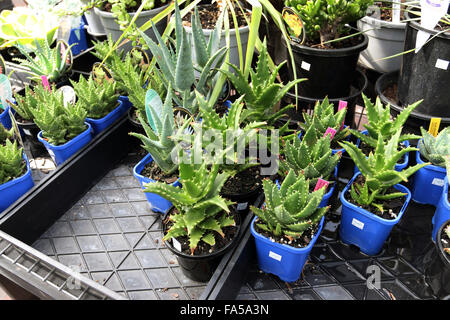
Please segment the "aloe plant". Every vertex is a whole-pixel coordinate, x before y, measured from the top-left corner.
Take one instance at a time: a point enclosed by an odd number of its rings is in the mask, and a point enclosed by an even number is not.
[[[154,25],[152,26],[159,44],[157,44],[140,30],[141,36],[151,51],[156,60],[159,67],[156,72],[167,86],[170,82],[171,88],[178,93],[173,95],[175,104],[188,110],[192,113],[196,113],[198,108],[195,97],[195,89],[208,99],[213,91],[215,80],[218,70],[223,64],[228,48],[226,47],[219,48],[222,29],[223,15],[220,15],[214,30],[207,42],[202,30],[196,7],[192,17],[192,42],[195,49],[197,61],[193,61],[190,42],[186,32],[182,24],[182,20],[177,1],[175,1],[175,40],[171,39],[167,44],[162,38]],[[200,73],[196,80],[195,70]]]
[[[12,142],[10,140],[6,140],[5,145],[0,145],[0,185],[21,176],[25,171],[26,165],[23,159],[23,148],[19,148],[16,141]]]
[[[179,188],[160,182],[144,184],[145,192],[149,192],[157,194],[172,202],[177,212],[169,216],[169,220],[174,223],[163,238],[164,241],[179,237],[187,236],[189,240],[189,248],[192,256],[198,246],[202,242],[211,246],[215,245],[217,237],[224,237],[224,233],[223,228],[235,225],[234,217],[230,215],[230,211],[229,206],[233,203],[221,197],[220,192],[223,185],[230,176],[230,174],[226,172],[219,173],[219,164],[213,164],[211,165],[204,161],[200,163],[195,163],[182,161],[179,165],[180,181],[183,187]],[[184,151],[180,149],[180,158],[185,156]],[[195,145],[200,149],[192,152],[201,151],[201,146]]]
[[[147,135],[131,132],[130,135],[134,136],[142,141],[144,149],[151,154],[153,159],[161,170],[165,173],[168,174],[174,173],[179,166],[173,161],[172,154],[176,147],[174,140],[170,138],[176,134],[177,129],[183,131],[186,127],[188,123],[187,119],[182,119],[179,128],[175,125],[175,121],[174,112],[172,104],[172,94],[171,90],[168,90],[164,104],[149,104],[149,114],[148,112],[146,121],[140,113],[138,116],[139,120],[143,127]]]
[[[277,111],[273,110],[275,106],[293,86],[306,79],[299,79],[292,81],[285,85],[281,83],[276,83],[277,76],[280,69],[286,62],[286,61],[277,66],[272,72],[269,68],[269,56],[267,52],[267,47],[266,40],[264,40],[258,59],[257,65],[255,70],[250,70],[250,82],[243,72],[237,66],[229,64],[236,73],[225,70],[221,70],[230,80],[240,95],[244,95],[244,99],[246,108],[243,113],[243,118],[248,121],[264,121],[271,126],[274,122],[285,114],[287,110],[294,107],[293,105],[286,106]]]
[[[341,125],[344,123],[347,110],[347,108],[343,108],[335,113],[333,104],[329,102],[328,97],[325,97],[322,102],[317,101],[314,107],[313,115],[303,112],[304,123],[299,122],[299,126],[306,132],[310,127],[314,127],[316,131],[319,136],[323,136],[326,132],[328,128],[333,128],[336,132],[332,140],[333,141],[340,141],[346,138],[350,133],[349,128]]]
[[[80,103],[73,104],[68,104],[65,106],[62,92],[56,91],[55,86],[52,86],[51,94],[45,104],[39,104],[36,109],[32,110],[34,121],[38,127],[42,130],[42,137],[52,144],[56,146],[64,144],[79,135],[87,129],[85,122],[87,115],[87,111],[82,107]]]
[[[78,82],[70,80],[71,83],[78,98],[78,102],[81,106],[81,107],[87,111],[87,117],[95,119],[101,119],[107,115],[118,106],[118,100],[119,96],[116,92],[117,83],[113,81],[109,81],[106,79],[99,79],[99,81],[94,80],[91,74],[87,81],[82,75]]]
[[[329,134],[324,137],[318,136],[314,127],[310,127],[302,138],[301,140],[297,135],[290,141],[285,142],[281,153],[282,155],[279,164],[279,173],[283,176],[285,176],[289,170],[293,170],[297,174],[303,174],[306,178],[311,180],[314,185],[319,178],[327,180],[333,172],[340,159],[342,153],[338,152],[332,155],[331,142]]]
[[[446,168],[446,156],[450,155],[450,127],[447,127],[444,129],[435,137],[421,127],[421,131],[423,139],[419,141],[418,147],[422,156],[429,161],[434,165]]]
[[[71,48],[74,44],[68,47],[62,56],[61,52],[63,44],[62,42],[58,42],[55,48],[50,48],[50,43],[46,40],[40,43],[35,39],[36,50],[34,52],[37,57],[33,58],[26,52],[22,46],[18,46],[19,51],[26,57],[26,59],[16,58],[12,58],[16,61],[20,63],[20,65],[28,69],[26,72],[31,75],[31,80],[37,82],[41,82],[41,76],[47,76],[49,82],[56,82],[69,71],[69,66],[66,61],[71,52]]]
[[[7,130],[1,123],[0,125],[0,145],[4,145],[5,144],[7,140],[13,141],[14,139],[14,129],[12,128],[9,130]]]
[[[364,179],[364,185],[360,185],[354,182],[351,187],[350,193],[354,201],[361,205],[370,205],[379,209],[375,214],[384,213],[383,205],[375,201],[392,199],[403,196],[405,194],[400,192],[387,193],[388,189],[396,184],[407,181],[409,176],[430,163],[417,164],[401,171],[396,171],[395,166],[397,162],[405,153],[418,150],[418,148],[408,147],[398,151],[398,145],[401,132],[400,130],[386,143],[381,135],[378,136],[377,146],[373,153],[371,152],[367,158],[359,148],[351,142],[345,141],[339,143],[348,153],[359,169]]]
[[[365,104],[365,108],[367,111],[367,117],[368,123],[363,125],[367,130],[369,134],[365,135],[358,131],[353,129],[349,131],[367,145],[373,148],[375,148],[377,144],[378,136],[381,135],[384,141],[388,140],[398,131],[402,129],[404,124],[413,110],[423,101],[421,100],[403,109],[395,119],[391,121],[390,114],[390,106],[389,104],[384,107],[379,97],[376,98],[376,102],[372,104],[371,100],[363,94],[362,95]],[[420,136],[409,134],[404,134],[399,137],[399,142],[401,142],[412,139],[419,139]]]
[[[21,118],[26,121],[32,122],[34,119],[33,112],[39,105],[44,104],[49,100],[52,94],[48,89],[44,87],[42,83],[38,83],[37,85],[32,88],[28,86],[25,87],[25,92],[24,96],[17,94],[16,93],[14,97],[17,103],[14,107],[14,109]]]
[[[263,185],[265,200],[265,204],[262,209],[251,206],[250,208],[254,214],[258,216],[256,224],[259,228],[279,237],[283,236],[290,240],[300,238],[305,231],[316,226],[329,209],[329,207],[318,208],[325,191],[324,187],[310,193],[309,188],[310,181],[302,174],[296,175],[294,170],[290,170],[280,187],[269,179],[263,179]]]

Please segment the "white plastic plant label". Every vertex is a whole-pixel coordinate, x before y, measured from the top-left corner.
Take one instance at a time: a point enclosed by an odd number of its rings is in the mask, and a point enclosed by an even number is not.
[[[435,178],[434,178],[432,182],[432,184],[437,186],[442,187],[444,186],[444,181],[443,179]]]
[[[437,59],[435,66],[435,67],[443,70],[447,70],[449,66],[449,61],[441,59]]]
[[[364,226],[364,223],[354,218],[352,220],[352,225],[362,230],[363,230]]]
[[[59,90],[61,91],[63,95],[63,98],[64,106],[68,107],[66,106],[69,104],[75,104],[76,98],[76,94],[72,86],[63,86],[62,87],[57,90]]]
[[[5,109],[7,108],[8,102],[11,102],[13,98],[12,97],[12,91],[10,82],[8,78],[5,74],[0,74],[0,98],[2,106],[0,106],[0,108]]]
[[[401,1],[399,0],[393,0],[392,5],[392,22],[395,23],[400,23],[400,5]]]
[[[273,252],[274,251],[269,251],[269,257],[275,260],[280,261],[282,260],[282,256],[278,254]]]
[[[433,30],[439,21],[447,12],[449,4],[449,0],[420,0],[421,12],[421,26],[426,29]],[[420,30],[417,32],[415,53],[417,53],[427,41],[430,37],[430,33]]]
[[[26,135],[31,136],[31,132],[27,129],[23,129],[23,131]]]
[[[51,149],[47,149],[48,152],[54,162],[56,163],[55,155],[53,151]]]
[[[311,64],[305,61],[302,61],[301,66],[301,68],[307,71],[310,71]]]
[[[249,202],[244,202],[246,203],[238,203],[237,208],[238,211],[247,209],[248,203]]]
[[[172,238],[172,243],[175,249],[181,252],[182,250],[182,248],[180,242],[178,241],[174,238]]]

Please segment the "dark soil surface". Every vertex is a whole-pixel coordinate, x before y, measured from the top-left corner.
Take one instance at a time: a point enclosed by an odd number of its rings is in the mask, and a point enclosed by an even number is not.
[[[376,2],[373,4],[376,5],[380,8],[381,18],[381,20],[386,21],[392,21],[392,4],[388,3]],[[404,15],[403,17],[404,12],[403,9],[404,9],[402,5],[400,15],[400,20],[403,21],[404,19]]]
[[[398,91],[398,87],[397,83],[394,83],[386,88],[383,92],[383,95],[391,101],[395,102],[397,104],[398,101],[397,96]]]
[[[214,29],[217,21],[220,15],[220,12],[216,2],[213,4],[202,5],[197,7],[199,15],[200,20],[202,24],[202,29]],[[235,12],[239,28],[247,25],[244,14],[236,4]],[[191,27],[191,18],[193,11],[186,14],[183,18],[183,25]],[[231,13],[229,15],[230,30],[231,29],[235,28],[233,19]],[[250,14],[246,12],[248,20],[250,20]]]
[[[320,39],[313,41],[306,39],[303,45],[309,47],[320,49],[339,49],[351,47],[355,46],[361,43],[364,39],[362,35],[357,35],[359,36],[354,36],[337,42],[333,42],[322,45],[320,43]],[[346,34],[343,34],[338,37],[341,37],[346,36]]]
[[[225,115],[228,110],[228,106],[227,106],[224,104],[218,104],[215,106],[215,110],[218,115],[219,115],[222,119],[223,115]]]
[[[150,178],[156,181],[164,182],[168,184],[171,184],[175,182],[178,178],[178,171],[172,174],[167,175],[158,167],[155,161],[153,161],[145,165],[141,173],[142,176]]]
[[[136,5],[135,5],[131,7],[127,7],[128,14],[129,13],[131,13],[136,12],[142,3],[142,1],[140,0],[136,0]],[[105,2],[100,9],[104,11],[111,12],[112,5],[108,2]],[[165,5],[169,2],[163,3],[158,0],[154,0],[155,4],[153,9],[159,8],[160,7]]]
[[[237,226],[231,226],[222,228],[224,234],[224,238],[217,232],[213,231],[215,238],[216,245],[212,246],[202,241],[200,241],[198,245],[193,254],[196,256],[207,255],[218,251],[224,247],[232,241],[237,234],[238,228]],[[189,246],[189,238],[186,236],[176,237],[176,239],[181,245],[182,252],[188,255],[192,255]],[[167,219],[162,222],[166,225],[166,231],[173,225],[173,222]],[[237,221],[237,215],[235,212],[234,206],[230,207],[230,214],[234,216],[234,220]],[[169,211],[169,216],[172,215],[178,214],[178,210],[174,207]],[[225,211],[221,211],[216,217],[219,218]],[[168,232],[164,232],[165,235]]]
[[[382,201],[379,200],[375,203],[381,204],[385,210],[382,214],[377,207],[369,206],[364,205],[362,206],[355,202],[351,197],[350,192],[350,188],[347,193],[344,195],[346,200],[351,203],[376,215],[384,219],[389,220],[394,220],[398,216],[405,201],[405,197],[400,197],[388,200]],[[353,184],[357,183],[364,186],[365,181],[364,176],[360,175],[354,180]],[[395,192],[399,192],[400,191],[394,188],[395,187],[391,187],[386,191],[386,195],[387,194]]]
[[[276,243],[288,245],[295,248],[303,248],[307,246],[311,241],[318,229],[318,224],[311,227],[304,231],[301,237],[297,239],[290,240],[284,236],[275,236],[269,232],[262,229],[258,227],[258,223],[259,219],[257,219],[254,225],[255,231],[267,238],[276,242]]]
[[[262,177],[260,174],[260,166],[253,166],[229,178],[225,183],[222,189],[221,194],[226,195],[233,195],[246,194],[251,192],[262,186]]]

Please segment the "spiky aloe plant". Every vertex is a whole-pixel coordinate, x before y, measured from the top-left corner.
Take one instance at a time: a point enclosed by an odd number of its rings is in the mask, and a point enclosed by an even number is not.
[[[21,176],[24,172],[26,166],[22,156],[23,156],[23,148],[19,148],[16,141],[12,142],[7,139],[5,145],[0,145],[0,185]]]
[[[7,130],[1,123],[0,125],[0,145],[4,145],[5,144],[7,140],[13,141],[14,137],[14,129],[12,128],[9,130]]]
[[[158,166],[164,173],[169,174],[173,173],[179,166],[172,160],[172,153],[175,149],[176,146],[174,140],[170,138],[170,137],[175,135],[177,130],[183,131],[189,122],[185,119],[180,125],[180,129],[176,127],[172,102],[172,94],[171,90],[168,90],[167,95],[161,109],[160,110],[156,104],[149,104],[149,115],[148,113],[146,121],[140,113],[138,116],[139,120],[143,127],[147,135],[132,132],[129,134],[141,140],[143,144],[142,146],[152,157]]]
[[[13,108],[22,119],[30,122],[34,120],[33,111],[41,104],[45,104],[47,100],[51,99],[52,93],[47,90],[42,84],[43,83],[39,83],[32,88],[28,86],[25,87],[25,95],[23,96],[15,93],[15,99],[17,103]]]
[[[421,127],[421,131],[423,139],[419,141],[418,147],[422,156],[429,161],[434,165],[442,167],[446,167],[446,156],[450,155],[450,127],[447,127],[444,129],[435,137]]]
[[[335,113],[333,104],[329,102],[328,97],[325,97],[321,103],[317,101],[314,107],[313,115],[303,112],[304,123],[299,123],[300,127],[306,132],[310,127],[315,127],[316,131],[319,136],[323,136],[328,128],[336,129],[336,134],[334,136],[332,141],[340,141],[346,138],[350,133],[348,127],[342,127],[343,122],[344,124],[347,108],[343,108]]]
[[[35,123],[42,131],[42,137],[55,146],[61,145],[76,137],[87,129],[85,122],[88,113],[81,107],[80,103],[73,104],[68,104],[65,106],[62,92],[56,90],[55,86],[52,86],[51,94],[45,104],[39,104],[36,109],[32,110]]]
[[[236,74],[226,70],[219,70],[226,74],[240,95],[244,95],[244,99],[246,107],[243,113],[243,118],[249,121],[265,121],[268,125],[272,125],[275,121],[284,115],[288,109],[293,108],[293,105],[286,106],[277,111],[273,110],[277,104],[293,86],[306,79],[299,79],[292,81],[285,85],[276,82],[279,71],[286,61],[277,66],[275,70],[269,70],[269,56],[267,50],[266,40],[264,40],[262,49],[259,55],[257,65],[255,70],[250,70],[250,81],[238,67],[232,64],[229,64],[234,70]]]
[[[206,134],[211,136],[211,139],[202,139],[203,146],[206,151],[212,152],[222,151],[228,148],[230,153],[225,153],[221,163],[220,169],[237,172],[243,171],[256,164],[255,160],[251,163],[250,158],[241,160],[247,160],[244,164],[238,161],[237,146],[239,145],[242,150],[247,147],[250,141],[257,138],[258,128],[265,125],[265,122],[254,122],[243,124],[242,115],[244,105],[242,101],[244,97],[242,96],[232,103],[227,113],[220,116],[217,114],[212,105],[208,103],[200,93],[196,92],[196,97],[199,108],[199,116],[203,120],[193,123],[192,126],[195,132],[194,134],[187,134],[179,130],[177,135],[172,138],[175,140],[193,144],[197,134]],[[231,149],[230,141],[233,145]],[[214,154],[210,155],[215,158]]]
[[[397,131],[401,130],[404,124],[413,110],[423,101],[421,100],[416,102],[403,109],[395,119],[391,121],[390,114],[390,106],[389,104],[384,107],[379,97],[376,98],[376,102],[372,104],[371,100],[363,94],[362,95],[367,113],[368,123],[363,125],[367,130],[369,134],[365,135],[358,131],[353,129],[349,131],[367,145],[373,148],[375,148],[377,144],[378,136],[381,135],[384,141],[389,140]],[[420,136],[409,134],[400,135],[399,142],[401,142],[412,139],[419,139]]]
[[[173,223],[163,239],[164,241],[179,237],[186,236],[189,238],[189,246],[192,256],[201,241],[211,246],[215,245],[217,236],[224,237],[223,228],[235,225],[235,220],[229,213],[230,211],[229,206],[232,202],[221,197],[220,192],[223,185],[230,176],[227,172],[219,173],[219,164],[215,164],[209,165],[207,162],[195,163],[183,161],[179,163],[180,181],[183,187],[179,188],[160,182],[145,184],[145,192],[149,192],[157,194],[172,202],[178,212],[174,215],[170,215],[169,218]],[[184,157],[184,151],[180,149],[180,158]],[[201,150],[201,146],[197,145]]]
[[[81,106],[81,107],[87,111],[87,117],[95,119],[101,119],[107,115],[118,106],[119,93],[116,93],[117,87],[117,83],[113,81],[109,81],[106,79],[102,79],[98,81],[94,80],[91,74],[87,81],[82,75],[78,82],[70,80],[71,83],[78,98],[78,102]]]
[[[308,179],[312,180],[312,184],[315,184],[319,178],[328,180],[339,161],[342,154],[338,152],[333,155],[332,154],[330,135],[326,135],[325,137],[318,137],[316,131],[313,127],[310,127],[301,139],[296,135],[292,141],[285,142],[281,154],[284,156],[280,158],[279,169],[279,173],[284,177],[289,170],[294,170],[296,174],[302,174]]]
[[[294,170],[290,170],[280,187],[269,179],[263,179],[263,185],[265,200],[265,204],[262,209],[251,206],[251,210],[258,216],[258,221],[256,224],[258,227],[271,233],[275,236],[284,236],[290,240],[300,238],[304,231],[317,225],[330,207],[319,208],[319,205],[322,200],[325,190],[321,188],[310,193],[309,188],[310,181],[302,174],[296,175]]]
[[[165,81],[166,85],[170,83],[172,90],[178,93],[173,95],[174,103],[188,110],[192,113],[196,113],[198,106],[196,102],[194,89],[209,99],[214,88],[215,80],[218,70],[223,64],[228,48],[226,47],[219,48],[222,29],[223,15],[220,16],[208,42],[203,32],[196,7],[192,16],[192,43],[194,47],[196,55],[196,61],[193,61],[191,50],[191,44],[188,36],[182,24],[182,20],[177,1],[175,1],[175,40],[170,39],[168,43],[164,41],[154,25],[152,25],[159,44],[157,44],[145,34],[139,30],[142,38],[149,48],[156,59],[159,69],[155,72]],[[194,70],[199,71],[199,76],[196,78]]]
[[[63,55],[61,54],[63,43],[59,41],[54,48],[50,48],[49,44],[45,39],[41,42],[35,41],[36,49],[34,52],[37,57],[33,58],[20,46],[17,47],[26,58],[27,59],[15,58],[13,59],[21,64],[20,65],[28,69],[27,73],[31,75],[31,80],[38,82],[40,82],[43,75],[47,76],[49,82],[56,82],[64,76],[69,69],[69,66],[66,62],[68,56],[71,52],[71,48],[74,44],[68,47],[65,51]]]
[[[360,205],[370,205],[377,208],[382,214],[384,210],[381,204],[375,201],[392,199],[403,196],[405,194],[400,192],[387,193],[388,189],[398,183],[407,181],[409,176],[430,163],[418,164],[401,171],[396,171],[395,166],[397,162],[405,153],[418,150],[418,148],[408,147],[398,151],[398,145],[401,132],[399,129],[387,143],[380,134],[378,137],[377,146],[372,154],[372,151],[367,158],[360,149],[351,142],[345,141],[339,143],[348,153],[359,169],[364,179],[364,185],[360,185],[354,182],[351,187],[350,193],[353,200]]]

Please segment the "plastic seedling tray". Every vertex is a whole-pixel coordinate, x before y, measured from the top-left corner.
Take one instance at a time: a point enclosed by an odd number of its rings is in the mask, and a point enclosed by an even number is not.
[[[411,204],[399,223],[395,226],[389,238],[385,243],[382,252],[375,256],[368,256],[360,252],[358,248],[341,243],[338,233],[341,207],[338,196],[353,174],[353,162],[345,155],[339,167],[339,177],[335,194],[330,200],[331,210],[327,215],[321,235],[311,252],[309,260],[305,266],[301,277],[298,281],[287,284],[274,275],[264,273],[258,269],[253,238],[247,225],[243,239],[232,255],[222,274],[207,299],[267,300],[373,300],[384,299],[411,300],[418,299],[429,300],[437,298],[428,283],[424,280],[427,263],[426,253],[433,249],[434,245],[431,240],[432,218],[435,208],[429,205]]]

